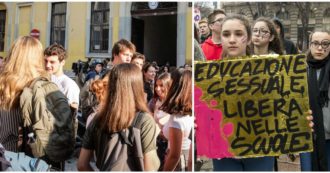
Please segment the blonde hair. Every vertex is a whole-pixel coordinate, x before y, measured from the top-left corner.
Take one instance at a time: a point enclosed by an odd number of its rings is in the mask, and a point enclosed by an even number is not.
[[[1,70],[0,81],[0,105],[1,109],[8,110],[18,106],[19,97],[24,87],[25,87],[35,78],[41,76],[47,76],[44,66],[43,48],[41,43],[36,39],[30,36],[24,36],[18,38],[11,47],[9,51],[8,56],[5,60],[3,67]]]
[[[125,63],[114,66],[110,73],[108,83],[107,92],[104,105],[102,107],[98,117],[99,121],[101,125],[101,129],[106,130],[110,132],[116,132],[124,129],[129,127],[134,117],[136,112],[140,111],[144,112],[148,112],[148,110],[144,93],[142,71],[134,64]]]

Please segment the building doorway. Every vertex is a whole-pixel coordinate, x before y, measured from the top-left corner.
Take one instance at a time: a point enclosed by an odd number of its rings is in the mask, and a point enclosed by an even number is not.
[[[135,45],[138,52],[143,53],[149,62],[156,61],[160,67],[168,63],[172,66],[176,66],[177,58],[177,2],[133,2],[131,8],[131,15],[132,19],[131,32],[131,40]]]

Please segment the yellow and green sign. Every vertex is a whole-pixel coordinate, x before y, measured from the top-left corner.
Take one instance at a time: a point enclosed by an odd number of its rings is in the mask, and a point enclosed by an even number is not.
[[[195,66],[194,70],[195,76],[195,113],[197,125],[196,135],[197,141],[197,154],[200,156],[206,156],[210,158],[221,158],[230,157],[241,158],[265,156],[276,156],[288,153],[296,153],[312,151],[312,134],[306,118],[309,107],[306,65],[304,55],[288,55],[284,56],[272,55],[265,56],[256,56],[204,62],[195,62]]]

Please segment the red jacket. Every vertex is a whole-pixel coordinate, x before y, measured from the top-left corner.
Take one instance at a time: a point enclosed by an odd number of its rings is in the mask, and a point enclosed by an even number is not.
[[[220,44],[214,44],[210,36],[201,46],[202,49],[205,56],[207,60],[217,60],[221,59],[222,47],[222,45]]]

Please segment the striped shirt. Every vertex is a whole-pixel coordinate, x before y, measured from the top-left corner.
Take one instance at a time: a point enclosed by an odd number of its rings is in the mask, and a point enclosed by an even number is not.
[[[4,147],[7,150],[15,152],[18,152],[18,150],[19,128],[21,124],[22,127],[22,120],[21,113],[20,109],[15,109],[8,111],[0,110],[0,142]]]

